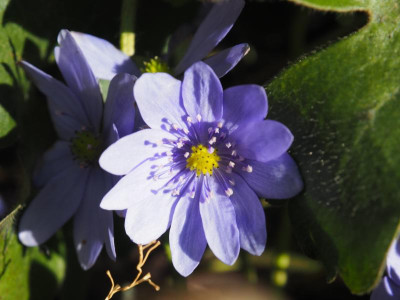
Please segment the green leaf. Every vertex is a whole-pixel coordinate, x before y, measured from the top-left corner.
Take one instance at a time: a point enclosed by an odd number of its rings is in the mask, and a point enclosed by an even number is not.
[[[4,137],[5,136],[14,128],[16,124],[14,120],[6,110],[1,106],[0,107],[0,138]]]
[[[365,10],[367,7],[366,2],[368,1],[362,0],[289,0],[289,1],[302,5],[321,10],[338,11],[348,11]]]
[[[0,223],[0,295],[7,296],[5,299],[37,299],[39,300],[54,299],[58,288],[63,280],[66,267],[64,260],[65,254],[65,248],[61,246],[56,249],[52,249],[49,254],[42,252],[38,247],[28,248],[23,247],[19,242],[13,227],[13,223],[15,216],[21,208],[19,205],[12,213],[3,219]]]
[[[388,247],[399,231],[400,201],[400,45],[400,6],[398,1],[350,1],[296,0],[295,2],[316,8],[343,11],[363,8],[369,15],[369,23],[358,31],[319,52],[299,61],[281,74],[267,86],[271,109],[270,117],[277,119],[288,125],[296,137],[291,152],[298,162],[305,182],[305,189],[302,195],[290,201],[291,220],[298,240],[307,253],[323,261],[332,280],[338,273],[353,293],[361,294],[370,291],[379,281],[385,266],[384,262]]]

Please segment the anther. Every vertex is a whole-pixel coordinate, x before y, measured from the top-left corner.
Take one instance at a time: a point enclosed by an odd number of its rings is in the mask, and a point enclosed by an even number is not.
[[[178,130],[178,128],[179,128],[177,124],[173,123],[175,124],[172,124],[173,129]]]
[[[235,163],[231,161],[229,163],[229,167],[234,168],[235,167]]]
[[[247,165],[247,168],[246,166],[245,171],[248,171],[246,172],[250,173],[254,170],[253,169],[251,165]]]
[[[215,133],[219,133],[219,131],[220,131],[218,127],[216,128],[215,129]]]
[[[197,117],[198,122],[200,122],[202,118],[200,114],[197,114],[196,119]]]
[[[228,149],[232,146],[230,142],[229,142],[225,144],[226,148],[228,148]]]
[[[225,190],[226,195],[229,197],[232,195],[233,195],[233,190],[230,188],[229,188]]]
[[[216,137],[215,136],[211,138],[209,142],[210,145],[214,144],[215,142],[216,144]]]
[[[217,125],[217,127],[222,128],[223,125],[222,122],[219,122]]]
[[[230,179],[229,182],[232,186],[235,186],[235,181]]]
[[[183,128],[183,130],[186,135],[189,134],[189,130],[187,128]]]
[[[237,151],[235,150],[233,150],[231,154],[232,156],[236,156],[237,155]]]
[[[174,189],[172,192],[172,196],[178,196],[180,193],[178,189]]]
[[[216,150],[214,148],[210,146],[207,150],[209,151],[207,152],[211,154]]]
[[[183,147],[184,144],[183,143],[180,139],[176,144],[179,149]]]
[[[184,155],[185,158],[188,158],[190,154],[189,152],[186,152]]]
[[[187,122],[190,123],[192,123],[192,119],[189,115],[187,118]]]

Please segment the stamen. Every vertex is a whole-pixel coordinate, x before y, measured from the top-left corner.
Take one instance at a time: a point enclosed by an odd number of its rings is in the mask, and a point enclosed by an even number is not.
[[[231,161],[229,163],[229,167],[234,168],[235,167],[235,163]]]
[[[188,158],[190,154],[189,152],[186,152],[184,155],[185,158]]]
[[[219,133],[219,131],[220,131],[218,127],[216,128],[215,129],[215,133]]]
[[[216,144],[216,137],[215,136],[211,138],[209,142],[210,145],[214,144],[215,142]]]
[[[222,128],[223,124],[224,123],[220,122],[216,125],[220,128]]]
[[[200,114],[197,114],[196,119],[197,117],[198,122],[200,122],[202,118]]]
[[[254,170],[253,169],[251,165],[246,165],[248,166],[243,168],[244,170],[245,171],[249,173],[250,173]]]
[[[232,195],[233,195],[233,190],[231,188],[227,188],[229,189],[225,190],[226,195],[229,197]]]
[[[232,147],[230,146],[232,146],[230,142],[229,142],[225,144],[226,148],[228,148],[228,149]]]
[[[173,129],[178,130],[179,129],[178,125],[174,123],[175,124],[172,124]]]
[[[187,122],[190,123],[192,123],[192,119],[189,115],[187,118]]]
[[[183,130],[186,135],[189,134],[189,130],[187,128],[183,128]]]

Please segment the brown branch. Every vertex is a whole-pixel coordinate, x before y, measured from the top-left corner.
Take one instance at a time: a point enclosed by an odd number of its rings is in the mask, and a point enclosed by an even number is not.
[[[139,253],[139,261],[136,268],[138,272],[136,277],[131,284],[128,285],[122,288],[119,284],[115,284],[110,271],[108,269],[106,273],[110,280],[112,285],[109,293],[105,300],[110,300],[114,294],[118,292],[122,292],[130,289],[144,282],[148,282],[152,286],[153,286],[156,291],[160,291],[160,287],[151,280],[151,275],[149,272],[140,279],[140,277],[142,274],[142,268],[147,260],[151,252],[157,248],[161,243],[158,241],[154,241],[144,246],[142,245],[138,245]],[[148,249],[146,253],[144,255],[144,250]]]

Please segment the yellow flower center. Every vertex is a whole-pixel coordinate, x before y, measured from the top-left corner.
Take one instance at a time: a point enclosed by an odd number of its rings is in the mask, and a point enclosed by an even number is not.
[[[187,159],[187,163],[186,167],[191,170],[195,170],[198,177],[201,174],[205,175],[207,173],[211,175],[213,174],[213,168],[218,168],[219,164],[220,158],[217,153],[217,150],[215,150],[211,153],[209,153],[208,149],[200,144],[199,145],[191,147],[192,152]]]
[[[97,137],[92,133],[88,131],[84,130],[76,133],[75,137],[71,138],[71,144],[70,146],[72,153],[77,160],[84,165],[88,165],[97,162],[98,159],[102,151],[101,142],[100,138]]]
[[[153,58],[152,58],[148,61],[143,62],[144,67],[140,69],[144,73],[155,73],[159,72],[170,73],[170,70],[167,64],[158,57],[157,56]]]

